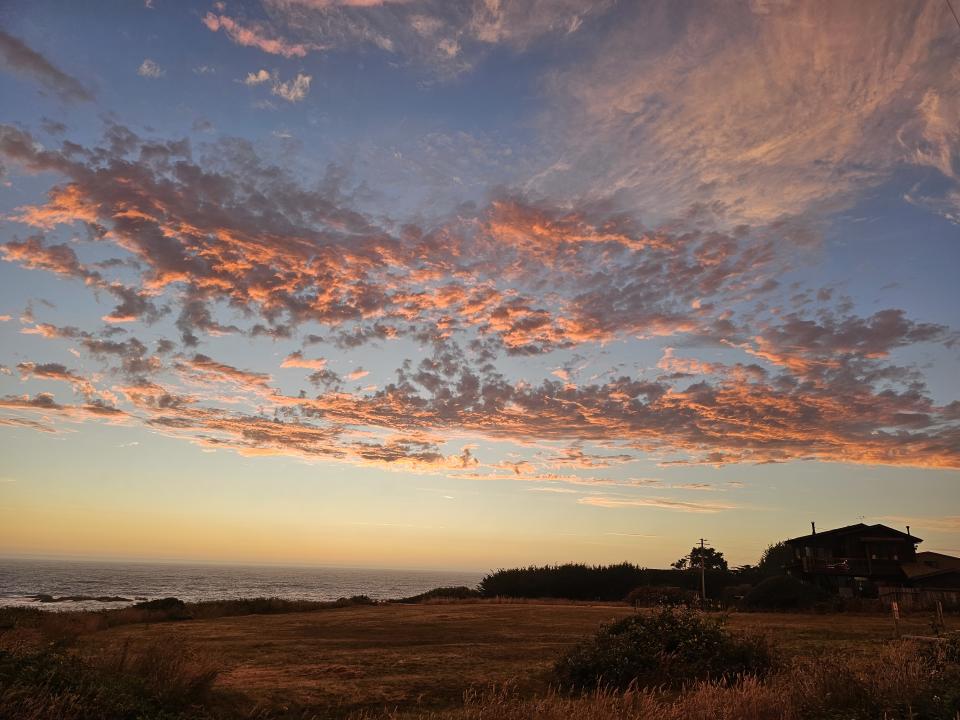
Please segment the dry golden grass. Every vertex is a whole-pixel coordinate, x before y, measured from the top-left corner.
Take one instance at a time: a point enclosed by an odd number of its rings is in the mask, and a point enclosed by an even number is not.
[[[749,676],[734,684],[700,682],[679,693],[647,688],[621,693],[600,691],[573,697],[552,691],[530,698],[508,687],[483,692],[467,692],[462,706],[435,711],[403,709],[355,713],[354,720],[809,720],[816,718],[833,718],[891,720],[920,720],[924,718],[960,718],[950,710],[960,695],[959,678],[945,675],[940,657],[911,641],[896,641],[880,648],[873,656],[848,657],[836,654],[825,660],[795,659],[788,667],[765,682]],[[952,694],[952,698],[938,696],[944,690]]]
[[[420,604],[341,608],[322,612],[248,616],[116,627],[80,637],[79,646],[86,657],[100,656],[128,643],[132,651],[160,642],[174,644],[210,659],[219,671],[214,688],[237,698],[238,706],[309,708],[324,707],[340,714],[365,708],[379,710],[385,707],[438,709],[462,706],[464,692],[481,691],[508,683],[520,698],[549,692],[552,664],[571,645],[594,632],[601,623],[634,612],[623,605],[508,603],[465,603]],[[892,635],[893,625],[886,617],[858,615],[733,614],[729,627],[767,633],[776,647],[793,657],[852,650],[867,655],[878,652]],[[922,634],[929,630],[926,617],[905,618],[902,631]],[[696,692],[720,692],[706,687]],[[555,703],[575,702],[557,698]]]
[[[437,707],[459,702],[465,689],[502,683],[521,677],[523,691],[546,688],[553,662],[562,651],[606,621],[632,611],[622,606],[604,607],[521,604],[470,604],[392,605],[338,609],[315,613],[240,617],[150,625],[133,625],[114,628],[82,638],[81,647],[85,655],[99,655],[127,641],[133,647],[162,640],[195,649],[217,660],[220,671],[216,687],[263,705],[367,707],[420,704]]]

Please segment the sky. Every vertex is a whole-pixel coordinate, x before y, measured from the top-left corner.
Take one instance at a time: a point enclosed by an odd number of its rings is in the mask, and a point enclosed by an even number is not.
[[[666,566],[704,537],[734,564],[754,563],[772,541],[860,521],[910,527],[924,549],[960,554],[960,28],[943,0],[675,2],[556,0],[106,0],[96,3],[8,0],[0,15],[0,555],[484,570],[565,561]]]

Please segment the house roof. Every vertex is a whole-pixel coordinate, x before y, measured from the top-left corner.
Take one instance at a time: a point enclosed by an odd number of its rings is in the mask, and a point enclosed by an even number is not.
[[[901,568],[908,579],[912,580],[957,572],[955,568],[938,568],[927,565],[920,562],[905,562],[901,564]]]
[[[932,569],[949,569],[960,570],[960,557],[957,557],[941,553],[930,551],[917,552],[916,561],[923,564]]]
[[[793,544],[807,542],[821,539],[825,537],[833,537],[853,534],[862,535],[869,540],[878,541],[889,540],[893,536],[898,536],[902,539],[908,539],[915,543],[923,542],[920,538],[882,524],[867,525],[861,522],[851,525],[797,537],[786,540],[786,544]]]
[[[901,567],[906,577],[913,587],[935,588],[939,586],[955,588],[960,580],[960,568],[934,568],[924,564],[911,562],[902,564]]]

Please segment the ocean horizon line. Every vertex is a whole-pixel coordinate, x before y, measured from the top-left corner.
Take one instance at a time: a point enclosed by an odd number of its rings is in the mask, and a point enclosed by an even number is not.
[[[318,563],[291,561],[274,562],[233,560],[207,560],[172,558],[133,558],[47,555],[9,555],[0,555],[0,562],[38,562],[76,564],[149,565],[191,567],[232,567],[274,569],[274,568],[348,570],[402,572],[484,574],[492,572],[503,566],[483,568],[466,568],[431,566],[401,566]]]

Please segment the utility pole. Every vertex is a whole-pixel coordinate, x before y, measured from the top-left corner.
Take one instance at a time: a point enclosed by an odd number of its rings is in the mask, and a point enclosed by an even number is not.
[[[701,591],[701,603],[704,607],[706,604],[705,571],[705,545],[706,539],[700,537],[700,545],[701,553],[700,557]]]

